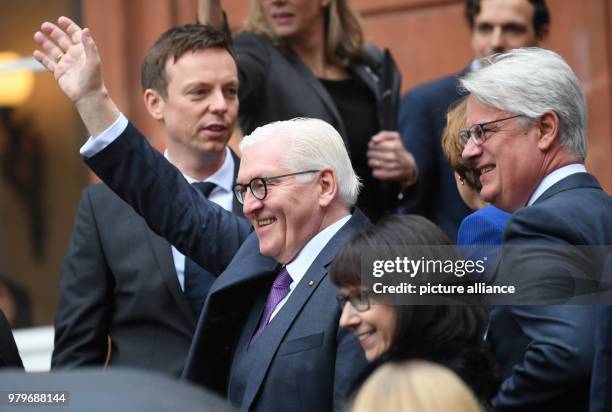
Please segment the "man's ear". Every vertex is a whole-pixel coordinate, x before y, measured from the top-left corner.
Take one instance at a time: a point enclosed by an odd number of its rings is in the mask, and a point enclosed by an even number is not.
[[[147,110],[152,117],[157,120],[163,120],[163,111],[165,104],[163,97],[156,91],[150,88],[145,90],[143,98]]]
[[[540,133],[538,141],[538,147],[540,150],[545,152],[549,150],[554,146],[555,142],[559,143],[559,116],[553,111],[547,111],[542,114],[538,120],[538,125]]]
[[[335,172],[330,168],[326,168],[319,172],[318,183],[320,192],[319,195],[319,204],[321,207],[325,207],[329,205],[336,197],[338,192],[338,188],[337,179]]]

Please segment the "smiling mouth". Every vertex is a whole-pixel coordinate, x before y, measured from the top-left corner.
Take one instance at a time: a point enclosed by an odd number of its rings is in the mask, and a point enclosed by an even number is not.
[[[257,223],[259,227],[263,227],[274,223],[277,219],[273,217],[272,218],[260,219],[257,220]]]
[[[358,335],[357,336],[357,337],[361,343],[362,342],[374,334],[374,331],[367,331],[369,332],[362,333]]]
[[[495,167],[494,165],[490,165],[479,169],[480,173],[483,174],[484,174],[491,171],[491,170],[495,169]]]

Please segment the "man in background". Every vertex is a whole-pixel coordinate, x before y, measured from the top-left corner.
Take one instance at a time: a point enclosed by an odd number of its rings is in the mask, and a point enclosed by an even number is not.
[[[513,285],[521,292],[505,305],[494,305],[491,310],[487,339],[494,351],[503,381],[499,392],[493,400],[493,406],[500,411],[588,411],[589,387],[594,354],[594,332],[597,306],[591,305],[606,273],[606,254],[612,244],[612,199],[584,167],[587,151],[587,106],[579,81],[567,63],[557,53],[537,48],[524,48],[493,56],[485,61],[486,66],[462,79],[461,83],[470,93],[467,102],[467,127],[461,134],[464,145],[462,157],[480,172],[482,199],[512,214],[506,226],[499,263],[489,282],[502,285]]]
[[[182,371],[200,311],[214,277],[179,252],[166,241],[149,229],[143,219],[105,185],[87,187],[83,192],[75,224],[60,280],[60,301],[55,320],[55,346],[52,359],[52,368],[71,368],[85,365],[104,364],[139,367],[156,370],[179,376]],[[234,199],[232,189],[238,169],[238,159],[226,145],[236,124],[238,105],[237,91],[238,85],[237,69],[227,37],[221,32],[206,26],[188,25],[171,29],[162,35],[148,52],[141,69],[141,79],[146,107],[150,115],[160,123],[164,132],[167,159],[174,164],[188,181],[201,189],[210,200],[226,209],[242,215],[241,206]]]
[[[444,155],[441,145],[442,132],[446,126],[446,114],[453,103],[461,97],[458,87],[458,78],[477,68],[479,61],[475,60],[459,73],[441,78],[415,87],[404,95],[400,107],[399,129],[406,148],[414,155],[420,173],[415,192],[414,202],[409,208],[409,212],[423,215],[441,227],[452,239],[456,241],[458,227],[465,216],[471,212],[459,195],[452,168]],[[475,59],[520,47],[536,46],[546,39],[548,33],[550,16],[544,0],[467,0],[465,7],[465,13],[471,32],[471,45]]]

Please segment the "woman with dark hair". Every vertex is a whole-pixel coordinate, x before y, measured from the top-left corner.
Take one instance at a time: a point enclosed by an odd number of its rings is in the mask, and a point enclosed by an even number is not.
[[[439,363],[454,371],[474,392],[484,406],[488,406],[488,401],[495,393],[497,386],[493,360],[483,339],[487,321],[487,311],[477,295],[462,295],[460,304],[418,304],[393,304],[387,297],[377,296],[366,284],[369,280],[361,275],[362,258],[373,254],[382,260],[393,260],[397,258],[426,261],[462,261],[456,249],[446,235],[435,225],[423,217],[395,215],[382,219],[379,223],[354,236],[340,251],[332,264],[330,272],[332,282],[341,288],[338,298],[343,310],[339,325],[351,330],[358,338],[370,363],[369,371],[356,380],[359,385],[379,364],[413,359],[422,359]],[[452,276],[454,285],[470,286],[469,276]]]
[[[403,146],[395,125],[399,103],[400,75],[392,60],[376,47],[364,44],[363,32],[359,15],[351,8],[348,0],[252,0],[250,13],[246,20],[244,29],[233,37],[240,82],[238,92],[240,103],[239,120],[243,133],[250,134],[255,128],[270,122],[300,117],[320,118],[333,125],[339,132],[349,150],[351,162],[364,184],[356,205],[372,220],[376,220],[385,213],[395,209],[404,190],[416,181],[417,171],[415,159]],[[198,0],[198,21],[228,30],[220,0]]]

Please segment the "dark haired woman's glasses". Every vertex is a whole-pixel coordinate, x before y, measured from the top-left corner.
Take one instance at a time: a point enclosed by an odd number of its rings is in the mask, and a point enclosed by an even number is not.
[[[336,295],[336,299],[341,309],[345,309],[344,308],[347,302],[349,302],[353,308],[359,312],[367,311],[370,307],[370,296],[373,291],[365,290],[357,294],[346,294],[340,293]]]

